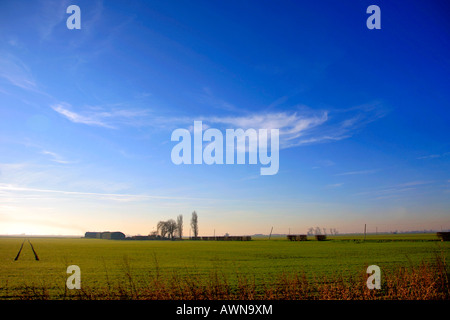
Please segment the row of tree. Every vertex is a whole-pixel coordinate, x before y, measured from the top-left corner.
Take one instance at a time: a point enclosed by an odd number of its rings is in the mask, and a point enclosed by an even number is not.
[[[156,235],[160,235],[163,238],[167,238],[171,239],[180,238],[180,240],[183,236],[183,215],[180,214],[176,219],[176,222],[173,218],[166,221],[158,221]],[[194,211],[191,218],[191,229],[195,239],[198,237],[198,214]]]
[[[327,235],[327,231],[326,228],[315,227],[310,227],[308,230],[307,234],[310,235]],[[330,228],[329,230],[329,234],[332,235],[336,235],[338,234],[338,230],[334,228]]]

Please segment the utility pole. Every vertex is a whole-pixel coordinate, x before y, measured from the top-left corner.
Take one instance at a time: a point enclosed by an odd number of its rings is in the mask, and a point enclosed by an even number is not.
[[[365,223],[364,232],[364,242],[366,239],[366,225]]]
[[[269,240],[270,240],[273,229],[273,225],[272,227],[269,235]]]

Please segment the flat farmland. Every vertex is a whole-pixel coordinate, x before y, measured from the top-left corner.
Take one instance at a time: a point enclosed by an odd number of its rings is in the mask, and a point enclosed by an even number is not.
[[[448,242],[433,241],[437,236],[431,235],[390,235],[368,236],[364,242],[360,236],[336,236],[327,241],[288,241],[283,238],[263,238],[250,241],[139,241],[72,238],[29,238],[39,258],[37,262],[29,243],[22,238],[6,237],[0,238],[0,299],[12,299],[33,295],[58,299],[73,294],[76,290],[67,291],[66,282],[68,276],[66,272],[68,265],[76,265],[80,267],[83,292],[93,293],[120,289],[132,298],[138,296],[140,288],[158,287],[166,279],[176,279],[179,284],[195,281],[197,285],[201,283],[210,284],[212,279],[226,284],[230,289],[242,285],[242,279],[253,284],[255,291],[262,285],[271,286],[279,280],[281,275],[291,275],[300,274],[311,283],[318,282],[325,278],[330,279],[357,277],[362,277],[368,265],[379,265],[383,275],[399,268],[407,268],[416,267],[424,263],[434,263],[439,256],[441,260],[449,259],[450,247]],[[23,242],[23,248],[17,261],[14,260]]]

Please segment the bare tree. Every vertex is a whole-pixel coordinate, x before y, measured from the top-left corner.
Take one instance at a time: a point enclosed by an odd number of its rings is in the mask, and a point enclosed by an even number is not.
[[[307,232],[307,235],[326,235],[327,233],[327,232],[326,228],[315,227],[310,227]],[[332,235],[336,235],[338,234],[338,230],[335,228],[329,228],[329,234]]]
[[[174,235],[177,229],[177,224],[174,219],[170,219],[166,221],[159,221],[157,225],[157,229],[163,239],[164,238],[167,236],[167,237],[173,239],[174,237]]]
[[[177,224],[174,219],[170,219],[166,222],[167,226],[167,229],[169,237],[172,239],[174,238],[174,235],[177,229]]]
[[[315,230],[315,235],[321,235],[322,232],[320,227],[316,227]]]
[[[183,234],[183,216],[180,214],[177,218],[177,223],[176,221],[177,227],[177,234],[180,239],[182,238]]]
[[[157,232],[162,236],[160,237],[165,238],[168,232],[167,223],[166,221],[159,221],[157,225]]]
[[[198,216],[196,212],[197,211],[193,211],[191,221],[191,227],[195,240],[198,236]]]

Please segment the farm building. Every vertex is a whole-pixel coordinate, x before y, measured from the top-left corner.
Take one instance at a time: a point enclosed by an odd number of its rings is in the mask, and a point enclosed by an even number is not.
[[[102,239],[115,240],[121,240],[125,239],[125,234],[124,234],[121,232],[102,232]]]
[[[135,235],[137,236],[133,236],[125,238],[127,240],[163,240],[166,238],[163,238],[159,235],[150,235],[146,236],[140,235]]]
[[[251,240],[251,236],[205,236],[201,237],[196,237],[198,238],[191,237],[190,240],[195,240],[214,241],[249,241]]]
[[[450,241],[450,232],[437,232],[437,236],[442,240],[440,241]]]
[[[101,232],[86,232],[85,234],[85,238],[88,238],[101,239]]]
[[[121,240],[125,239],[125,234],[124,234],[121,232],[112,232],[106,231],[108,232],[86,232],[85,234],[85,238],[105,239],[112,240]]]
[[[307,235],[302,234],[300,235],[287,235],[287,239],[291,241],[307,241]]]

